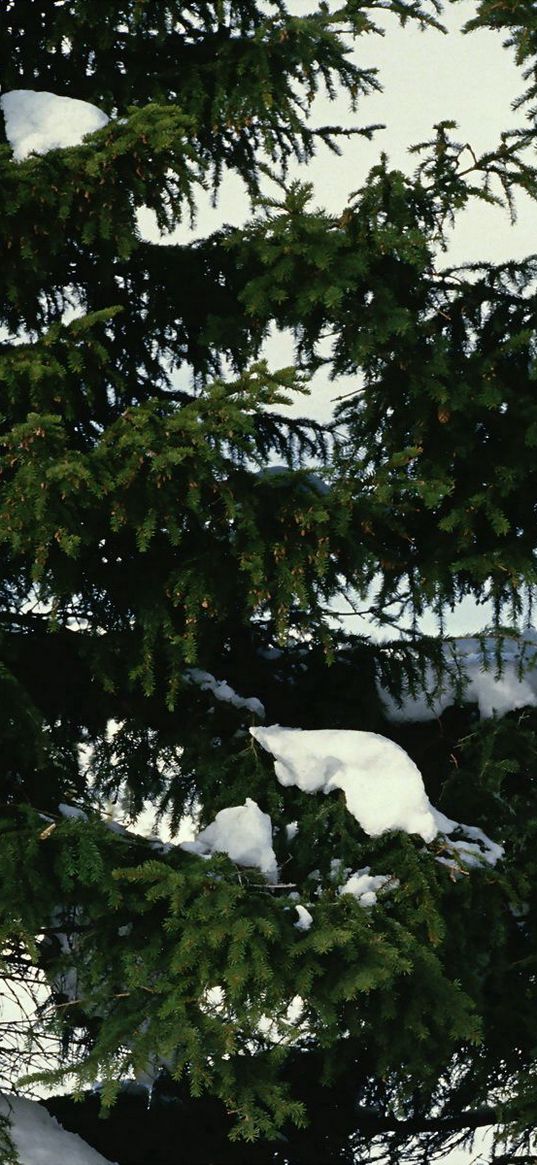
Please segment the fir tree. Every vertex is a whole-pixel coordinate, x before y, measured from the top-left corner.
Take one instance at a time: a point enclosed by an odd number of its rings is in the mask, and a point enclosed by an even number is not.
[[[42,974],[49,994],[30,1030],[29,1066],[41,1070],[42,1040],[56,1041],[47,1083],[95,1084],[113,1115],[87,1136],[128,1165],[184,1160],[180,1139],[193,1135],[189,1161],[314,1163],[430,1159],[488,1123],[507,1135],[504,1161],[534,1149],[536,1012],[535,876],[537,715],[531,693],[532,635],[519,630],[536,582],[535,259],[453,269],[442,260],[447,227],[471,200],[502,201],[513,211],[519,189],[535,198],[537,27],[532,3],[481,2],[472,25],[496,28],[511,38],[526,76],[527,129],[504,134],[497,149],[479,157],[443,121],[417,150],[412,179],[380,160],[338,217],[314,208],[308,183],[287,182],[285,167],[368,127],[311,129],[307,111],[319,86],[346,88],[361,116],[377,74],[352,63],[348,44],[374,29],[373,11],[351,0],[293,15],[282,0],[101,0],[6,0],[0,11],[1,93],[35,90],[92,103],[109,119],[79,144],[16,158],[8,133],[0,145],[2,232],[0,275],[1,555],[0,685],[3,711],[0,874],[2,963],[6,984]],[[276,777],[262,725],[375,733],[403,747],[421,771],[429,799],[445,815],[435,835],[399,827],[375,833],[361,826],[340,779],[325,796]],[[443,616],[468,594],[493,606],[491,629],[479,644],[484,675],[517,679],[528,697],[502,716],[481,718],[461,653],[443,637]],[[165,846],[136,832],[137,817],[148,802],[176,828],[190,812],[200,833],[240,806],[272,838],[272,871],[206,844]],[[199,193],[233,170],[253,200],[251,222],[187,246],[142,241],[136,210],[149,206],[163,231],[194,214]],[[332,424],[290,419],[280,410],[325,361],[332,376],[354,374],[356,391],[341,401]],[[120,1081],[149,1074],[157,1081],[133,1148],[126,1143],[128,1099]],[[296,366],[274,371],[263,361],[263,344],[274,323],[296,336]],[[442,716],[394,720],[387,705],[420,693],[444,692]],[[385,0],[391,18],[436,24],[436,3]],[[367,608],[371,636],[337,629],[337,606]],[[94,1098],[73,1113],[59,1100],[55,1110],[81,1130]],[[420,635],[419,618],[429,608],[438,615],[438,637]],[[142,1148],[143,1128],[166,1129],[164,1144]],[[197,1129],[214,1123],[215,1139],[196,1144]],[[279,182],[280,196],[267,198],[266,171]],[[131,826],[117,826],[109,812],[118,803]],[[364,892],[343,892],[354,875]]]

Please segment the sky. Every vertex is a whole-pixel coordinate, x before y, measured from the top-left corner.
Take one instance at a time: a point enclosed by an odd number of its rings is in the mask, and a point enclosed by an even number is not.
[[[360,186],[384,149],[393,165],[412,173],[416,160],[407,153],[410,145],[430,137],[434,123],[448,118],[458,121],[461,142],[469,142],[477,152],[495,145],[502,130],[523,125],[523,113],[514,114],[510,106],[523,90],[521,72],[515,67],[513,50],[503,49],[500,35],[482,29],[463,36],[460,28],[475,12],[476,5],[466,0],[450,6],[442,19],[449,31],[446,35],[434,30],[421,31],[413,22],[402,29],[391,14],[379,14],[385,36],[360,36],[352,55],[358,64],[377,68],[384,92],[365,97],[354,114],[344,93],[333,103],[320,94],[312,107],[313,124],[366,125],[381,122],[387,127],[376,134],[372,142],[359,138],[343,141],[343,153],[339,159],[323,147],[309,166],[294,164],[289,175],[313,182],[317,204],[335,212],[343,210],[348,194]],[[531,252],[535,211],[527,200],[519,205],[519,223],[511,229],[507,215],[500,210],[479,207],[463,214],[451,240],[450,261],[464,262],[480,258],[498,260]],[[199,198],[197,223],[193,232],[185,224],[169,238],[185,240],[203,236],[225,223],[238,225],[248,220],[251,211],[240,179],[231,175],[224,181],[216,208],[211,207],[209,196]],[[155,239],[150,211],[142,217],[145,230]],[[298,13],[311,7],[305,0],[297,0],[289,6]]]
[[[344,143],[340,159],[323,148],[308,167],[291,166],[291,176],[314,182],[316,204],[340,213],[350,193],[360,187],[383,149],[393,165],[411,173],[416,159],[408,153],[410,145],[431,138],[434,123],[448,118],[457,121],[459,141],[470,144],[477,154],[495,146],[502,131],[523,125],[523,113],[512,111],[512,104],[525,88],[520,70],[516,67],[513,51],[503,47],[501,35],[483,29],[463,36],[462,25],[475,14],[476,4],[464,0],[449,7],[442,19],[448,30],[446,35],[433,30],[422,32],[412,23],[402,29],[390,14],[381,14],[385,37],[371,36],[360,38],[353,55],[360,64],[377,67],[384,92],[366,97],[354,115],[344,94],[333,104],[325,98],[317,98],[312,113],[316,124],[366,125],[382,121],[387,126],[370,142],[359,137]],[[526,198],[518,199],[516,224],[512,225],[506,211],[476,203],[460,215],[450,238],[445,262],[450,264],[520,258],[536,250],[537,207]],[[217,207],[212,209],[209,198],[200,201],[195,230],[182,226],[174,236],[183,241],[208,234],[225,223],[239,225],[247,220],[251,211],[239,180],[230,176],[224,183]],[[325,420],[331,410],[333,397],[343,390],[328,382],[325,373],[318,374],[306,411],[313,417]],[[484,625],[487,613],[469,601],[458,610],[449,630],[462,635]],[[486,1160],[487,1135],[479,1134],[471,1151],[455,1151],[443,1158],[443,1165],[468,1165]],[[275,368],[292,362],[292,338],[277,334],[267,344],[266,356]],[[298,14],[310,8],[303,0],[296,0],[291,6]],[[156,238],[149,214],[143,221],[150,238]],[[306,412],[303,399],[289,411]]]
[[[483,28],[464,35],[461,27],[476,14],[476,4],[467,0],[448,5],[442,18],[447,34],[431,29],[423,31],[412,21],[402,28],[391,13],[379,12],[378,17],[386,35],[360,36],[353,52],[354,60],[364,66],[377,68],[384,91],[364,98],[354,114],[343,92],[334,103],[319,95],[312,110],[313,124],[366,125],[381,122],[387,126],[369,142],[361,137],[343,141],[342,156],[337,158],[323,146],[309,166],[291,165],[290,176],[313,182],[316,204],[341,214],[350,193],[360,187],[384,150],[393,165],[411,174],[417,161],[409,152],[410,145],[431,138],[434,123],[450,118],[458,123],[457,137],[479,153],[497,145],[502,131],[524,125],[524,112],[513,113],[512,104],[525,88],[521,72],[516,66],[513,49],[503,48],[501,35]],[[517,201],[517,222],[513,225],[506,210],[476,202],[460,215],[449,239],[449,249],[441,263],[454,264],[483,260],[500,262],[508,258],[520,258],[536,250],[537,207],[524,195]],[[240,225],[250,218],[250,207],[240,179],[229,175],[223,184],[217,206],[212,208],[208,195],[199,199],[197,223],[193,231],[184,223],[170,238],[185,242],[210,233],[226,223]],[[331,383],[323,368],[314,377],[310,398],[299,397],[285,412],[325,421],[331,416],[335,397],[360,385],[356,374]],[[453,619],[448,619],[446,629],[449,634],[468,634],[484,628],[491,613],[468,598],[459,606]],[[266,344],[264,354],[273,368],[285,367],[294,361],[292,335],[274,332]],[[158,236],[150,211],[142,214],[140,224],[147,237],[155,241]],[[423,632],[435,634],[437,623],[432,615],[421,622]],[[309,10],[308,0],[291,0],[290,6],[297,14]]]
[[[384,149],[393,165],[412,173],[415,159],[407,151],[412,144],[430,138],[434,122],[449,118],[458,122],[461,142],[469,142],[477,153],[494,146],[503,130],[523,124],[523,113],[512,113],[512,103],[523,90],[523,79],[515,64],[513,51],[504,49],[500,35],[483,29],[464,36],[460,27],[475,14],[476,5],[466,0],[450,7],[443,19],[449,30],[447,36],[435,31],[420,32],[412,23],[402,30],[393,19],[385,19],[386,36],[360,38],[354,55],[360,63],[378,67],[384,91],[364,99],[357,115],[351,114],[344,96],[334,103],[318,98],[313,111],[317,124],[370,124],[383,121],[387,128],[377,134],[372,142],[357,138],[345,144],[340,159],[323,149],[310,166],[292,169],[314,183],[317,203],[332,211],[341,211],[349,193],[359,187]],[[518,221],[513,227],[505,211],[476,204],[461,215],[450,239],[448,263],[519,258],[536,250],[537,208],[527,199],[518,202]],[[227,180],[216,210],[207,204],[201,208],[194,235],[203,235],[227,222],[238,225],[246,220],[250,211],[238,180]],[[443,1165],[468,1165],[486,1160],[487,1136],[478,1135],[472,1151],[455,1151],[444,1158]],[[275,367],[290,362],[293,353],[288,336],[273,338],[266,353]],[[319,377],[309,412],[319,418],[326,416],[326,402],[338,392]],[[459,634],[476,628],[476,613],[471,602],[458,615],[455,629]],[[310,6],[299,0],[293,6],[298,14]],[[189,231],[181,230],[182,237],[192,237]],[[477,620],[478,627],[484,623],[482,613]]]
[[[411,173],[417,161],[409,152],[410,145],[432,138],[434,123],[448,118],[458,122],[461,143],[469,142],[477,153],[497,145],[501,131],[523,125],[523,113],[512,113],[511,105],[524,89],[523,79],[515,64],[513,51],[504,49],[500,35],[483,29],[463,36],[461,26],[475,14],[475,4],[466,0],[449,6],[443,21],[450,31],[445,35],[435,30],[421,31],[412,21],[403,29],[391,13],[378,13],[386,35],[360,36],[352,55],[359,65],[377,68],[384,92],[363,98],[354,114],[344,93],[334,102],[319,94],[312,108],[312,123],[354,126],[385,123],[386,128],[376,133],[372,142],[362,138],[342,139],[342,157],[336,157],[323,146],[309,165],[292,164],[288,175],[314,183],[314,203],[336,213],[342,212],[350,193],[360,187],[384,150],[392,165]],[[443,262],[455,263],[523,257],[535,248],[536,209],[527,197],[519,198],[517,223],[513,227],[505,210],[475,204],[460,215]],[[185,222],[165,240],[186,242],[209,234],[226,223],[239,226],[250,218],[250,206],[240,179],[230,174],[223,182],[216,208],[211,206],[210,196],[201,192],[194,231]],[[332,413],[334,397],[356,385],[356,376],[341,378],[336,387],[321,369],[314,379],[313,390],[306,407],[302,396],[288,411],[325,421]],[[293,361],[292,336],[278,333],[267,342],[265,355],[273,367],[283,367]],[[141,212],[140,225],[145,236],[155,242],[158,236],[152,211]],[[308,0],[294,0],[289,6],[298,13],[309,10]]]

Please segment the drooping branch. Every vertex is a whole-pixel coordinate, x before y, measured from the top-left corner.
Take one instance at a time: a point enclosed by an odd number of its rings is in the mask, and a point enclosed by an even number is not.
[[[367,1133],[374,1135],[396,1132],[402,1139],[424,1133],[450,1133],[466,1129],[470,1131],[497,1124],[506,1117],[504,1112],[501,1116],[499,1107],[485,1106],[471,1111],[433,1117],[415,1116],[403,1120],[390,1116],[383,1116],[365,1107],[358,1111],[357,1122],[359,1134]]]

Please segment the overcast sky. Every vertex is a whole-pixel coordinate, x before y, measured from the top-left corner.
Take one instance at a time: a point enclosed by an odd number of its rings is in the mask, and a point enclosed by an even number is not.
[[[349,194],[362,184],[384,150],[393,165],[412,173],[417,159],[408,153],[410,145],[431,138],[435,122],[448,119],[458,122],[458,138],[479,153],[497,145],[502,131],[524,125],[524,113],[511,111],[513,102],[524,91],[524,80],[515,63],[513,50],[503,48],[501,35],[482,29],[463,36],[462,27],[475,13],[477,5],[467,0],[449,6],[442,19],[449,31],[445,35],[435,30],[421,31],[412,21],[403,29],[391,13],[378,14],[386,35],[360,36],[354,50],[355,61],[367,67],[377,67],[384,92],[363,99],[354,115],[344,94],[334,103],[319,95],[311,112],[315,124],[361,125],[386,123],[371,142],[361,138],[343,140],[343,154],[338,159],[323,146],[310,166],[291,166],[291,175],[314,182],[316,204],[341,213]],[[537,249],[535,234],[537,207],[527,197],[518,198],[518,222],[513,226],[506,211],[476,202],[459,215],[444,262],[461,263],[481,260],[498,261],[526,255]],[[239,226],[251,214],[241,181],[232,175],[223,184],[217,207],[211,208],[209,196],[200,199],[198,218],[194,232],[183,225],[172,237],[182,241],[206,235],[226,222]],[[307,400],[300,396],[288,412],[325,421],[331,414],[335,397],[360,385],[356,375],[332,384],[322,369],[314,377],[312,394]],[[463,634],[482,629],[490,619],[490,611],[467,599],[447,622],[448,633]],[[274,369],[293,363],[293,337],[279,333],[267,343],[265,354]],[[427,616],[420,623],[427,634],[437,631],[435,618]],[[298,13],[309,10],[308,0],[295,0],[290,6]],[[144,220],[150,237],[156,238],[149,213]],[[353,621],[353,630],[371,630]]]
[[[402,29],[387,21],[385,38],[362,38],[356,49],[356,59],[378,67],[385,91],[362,102],[365,122],[385,121],[387,128],[371,143],[359,141],[346,147],[342,159],[326,161],[320,157],[311,168],[321,203],[335,209],[340,206],[346,193],[358,186],[374,162],[379,148],[383,148],[397,167],[412,170],[414,161],[407,153],[409,145],[429,137],[433,123],[450,117],[459,122],[461,142],[470,142],[477,153],[495,145],[502,130],[522,124],[522,113],[512,114],[511,105],[523,90],[523,80],[515,65],[513,52],[502,47],[501,36],[483,29],[464,36],[459,29],[475,13],[475,4],[466,1],[451,7],[443,21],[450,26],[447,37],[433,31],[421,33],[412,26]],[[449,262],[462,262],[483,259],[495,261],[522,256],[537,249],[535,238],[537,208],[527,200],[519,203],[518,223],[513,228],[505,212],[477,204],[463,214],[452,235]],[[479,1135],[473,1152],[455,1152],[444,1159],[446,1165],[463,1165],[487,1159],[481,1155],[487,1140]],[[468,603],[466,617],[459,615],[457,632],[475,627],[473,606]],[[345,117],[344,101],[339,116]]]
[[[393,165],[411,172],[417,160],[407,152],[412,144],[430,138],[435,122],[449,118],[458,122],[460,142],[469,142],[477,153],[495,146],[502,130],[523,124],[523,114],[512,112],[511,105],[524,88],[520,71],[515,67],[513,51],[503,48],[501,36],[483,29],[464,36],[460,28],[475,12],[475,4],[466,1],[450,6],[442,21],[450,28],[447,36],[435,30],[422,31],[412,22],[402,29],[392,14],[378,14],[386,35],[360,36],[353,53],[358,63],[378,69],[384,92],[364,98],[354,115],[344,94],[334,103],[319,95],[313,106],[313,119],[315,124],[364,125],[380,122],[387,125],[369,142],[361,137],[343,141],[343,154],[338,158],[322,146],[310,166],[291,166],[291,175],[314,182],[316,204],[340,213],[350,193],[362,184],[383,150]],[[501,260],[530,253],[534,248],[535,205],[521,197],[517,224],[513,227],[505,210],[475,204],[460,216],[451,237],[450,250],[445,261]],[[238,225],[248,220],[251,210],[240,179],[230,175],[224,181],[216,208],[211,207],[209,196],[201,195],[195,230],[184,225],[169,238],[184,241],[206,235],[226,223]],[[314,391],[306,407],[302,397],[291,411],[325,419],[331,414],[333,398],[339,391],[321,371],[316,378]],[[292,338],[278,335],[268,344],[266,354],[273,368],[293,362]],[[141,215],[141,224],[147,237],[156,239],[151,211]],[[297,13],[309,10],[308,0],[296,0],[290,5]],[[343,391],[353,387],[356,376],[343,384]]]
[[[475,14],[476,4],[466,1],[450,6],[442,21],[449,29],[447,36],[435,31],[422,32],[412,23],[402,30],[391,15],[382,16],[386,35],[361,37],[353,54],[360,64],[378,67],[384,91],[363,100],[357,114],[351,114],[344,94],[335,104],[319,97],[312,112],[317,124],[364,125],[384,121],[387,127],[370,142],[357,138],[344,145],[341,159],[322,149],[310,167],[293,167],[291,173],[314,182],[317,204],[340,212],[349,193],[359,187],[384,149],[393,165],[411,172],[416,162],[408,153],[409,146],[432,136],[433,123],[450,118],[458,122],[460,141],[470,143],[477,154],[496,145],[503,130],[523,125],[523,113],[512,113],[512,104],[525,86],[512,51],[504,49],[500,35],[484,30],[462,36],[461,26]],[[461,215],[451,237],[450,250],[445,262],[458,263],[481,260],[497,261],[526,255],[537,249],[535,238],[537,208],[526,199],[518,202],[518,223],[513,227],[505,211],[476,204]],[[249,206],[239,179],[231,177],[225,181],[216,210],[210,207],[208,198],[201,201],[195,232],[182,228],[175,236],[183,241],[210,233],[225,222],[239,225],[249,218]],[[316,377],[316,390],[306,409],[312,416],[325,417],[337,388],[327,384],[325,373]],[[266,350],[274,367],[292,362],[292,345],[287,337],[275,337]],[[472,604],[467,603],[450,630],[459,634],[482,626],[486,620],[482,612],[478,618]],[[455,1152],[444,1157],[444,1165],[465,1165],[487,1159],[480,1155],[486,1141],[480,1135],[473,1152]],[[298,14],[311,8],[307,0],[297,0],[291,5]],[[149,214],[144,220],[147,231],[154,237]],[[296,411],[306,411],[303,402]]]
[[[309,167],[294,165],[290,174],[314,182],[317,203],[333,211],[341,210],[349,193],[359,186],[384,149],[393,165],[412,172],[416,161],[408,152],[409,146],[432,136],[433,123],[449,118],[458,122],[460,141],[469,142],[478,153],[497,144],[501,131],[523,124],[523,113],[512,113],[511,105],[524,88],[520,71],[515,67],[513,51],[503,48],[500,35],[482,29],[463,36],[460,28],[475,12],[475,4],[466,0],[450,6],[441,21],[449,28],[447,36],[432,29],[422,33],[413,21],[402,29],[392,14],[379,13],[385,36],[370,35],[359,37],[353,55],[358,64],[378,69],[384,92],[364,98],[354,115],[344,94],[334,103],[320,95],[314,103],[312,117],[315,124],[364,125],[383,122],[387,129],[377,132],[372,143],[360,138],[343,141],[343,154],[339,159],[323,147]],[[519,223],[511,229],[507,216],[500,209],[475,208],[462,215],[452,240],[450,259],[455,262],[484,258],[493,260],[521,255],[531,251],[535,212],[528,200],[520,205]],[[240,179],[230,175],[224,182],[216,209],[210,206],[209,196],[200,198],[198,220],[193,233],[184,227],[172,237],[185,239],[203,236],[226,222],[237,225],[247,220],[250,208]],[[309,0],[297,0],[289,6],[297,12],[309,10]],[[151,214],[143,219],[149,231]]]

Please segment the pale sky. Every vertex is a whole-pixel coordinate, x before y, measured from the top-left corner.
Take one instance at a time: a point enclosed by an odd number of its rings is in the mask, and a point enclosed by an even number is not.
[[[341,159],[323,149],[308,168],[293,167],[293,171],[314,183],[317,203],[335,212],[343,208],[348,194],[360,186],[383,149],[394,165],[411,172],[416,162],[408,153],[408,146],[431,137],[434,123],[449,118],[459,123],[459,140],[470,143],[477,153],[494,146],[503,130],[522,125],[524,114],[512,112],[511,105],[523,90],[523,79],[514,62],[514,53],[502,47],[502,37],[485,29],[463,36],[459,29],[475,12],[475,4],[465,1],[450,7],[443,21],[449,28],[448,36],[434,31],[421,32],[411,24],[402,30],[393,18],[384,17],[385,37],[360,37],[355,50],[356,60],[378,68],[385,92],[364,99],[356,115],[351,115],[345,97],[335,103],[317,99],[314,110],[316,124],[369,124],[382,121],[388,126],[370,142],[358,138],[344,144]],[[476,204],[461,215],[453,234],[446,262],[495,261],[521,257],[536,250],[537,207],[527,199],[518,200],[518,222],[513,228],[505,211]],[[246,220],[250,212],[239,181],[230,178],[225,184],[217,209],[201,207],[195,236],[206,234],[226,221],[238,225]],[[489,1139],[479,1134],[472,1152],[456,1151],[443,1158],[443,1165],[467,1165],[488,1160],[482,1154]],[[312,415],[325,418],[327,400],[338,392],[334,385],[328,389],[320,373],[318,389],[307,410]],[[292,345],[279,336],[268,345],[268,356],[275,367],[292,361]],[[467,603],[452,630],[461,634],[485,623],[482,611],[477,618],[473,603]],[[295,0],[295,12],[307,11],[310,4]],[[297,411],[305,411],[302,401]],[[181,231],[183,240],[189,232]]]
[[[403,29],[392,15],[380,12],[378,17],[386,31],[384,36],[361,36],[357,42],[353,55],[360,64],[377,67],[385,91],[363,99],[354,115],[344,94],[335,103],[320,95],[313,104],[312,119],[315,124],[365,125],[381,122],[387,125],[371,142],[361,138],[342,140],[343,154],[338,158],[322,146],[310,166],[291,165],[290,176],[314,182],[316,204],[336,213],[342,210],[349,194],[363,183],[370,168],[377,162],[381,151],[385,151],[393,165],[412,173],[417,159],[408,153],[409,146],[432,137],[435,122],[450,118],[459,124],[458,140],[470,143],[477,153],[496,145],[502,130],[523,125],[523,113],[512,113],[512,103],[525,87],[511,50],[503,49],[501,36],[483,29],[463,37],[460,28],[475,13],[475,4],[464,0],[449,8],[442,22],[450,28],[446,36],[434,30],[421,31],[412,21]],[[452,263],[522,257],[537,248],[535,240],[536,208],[527,197],[518,199],[518,223],[512,227],[506,211],[476,203],[459,216],[445,261]],[[233,174],[224,180],[216,209],[210,205],[210,197],[201,192],[195,230],[184,224],[165,240],[186,242],[209,234],[225,223],[240,225],[249,219],[251,212],[242,182]],[[315,389],[306,406],[303,397],[289,411],[325,420],[331,414],[333,397],[355,385],[357,377],[346,378],[338,388],[328,383],[326,373],[320,371],[315,380]],[[267,344],[266,355],[273,367],[281,367],[293,361],[292,337],[279,334]],[[156,241],[154,217],[148,210],[140,215],[140,224],[147,237]],[[296,0],[290,5],[297,13],[310,10],[309,0]]]
[[[360,186],[384,149],[393,165],[412,172],[416,161],[408,153],[408,146],[431,137],[434,123],[449,118],[459,122],[459,140],[470,143],[477,153],[497,144],[501,131],[522,125],[523,114],[512,114],[511,105],[524,88],[511,51],[503,49],[500,35],[483,30],[464,37],[459,29],[475,12],[475,5],[465,0],[449,8],[443,22],[450,28],[447,36],[435,31],[420,32],[412,23],[402,30],[393,17],[382,15],[386,36],[360,37],[354,55],[361,64],[378,67],[385,92],[363,99],[356,115],[351,113],[345,96],[333,104],[322,98],[316,100],[313,113],[316,124],[364,125],[384,121],[388,127],[369,142],[358,138],[344,144],[341,159],[323,149],[308,168],[293,166],[290,174],[314,182],[317,203],[332,211],[341,211],[349,193]],[[448,261],[454,263],[481,260],[500,261],[529,254],[536,248],[537,209],[527,200],[520,200],[518,223],[512,227],[506,212],[476,204],[461,216],[452,236]],[[198,219],[194,232],[183,226],[168,239],[186,242],[216,230],[225,222],[240,226],[251,214],[241,181],[231,176],[224,181],[217,207],[212,208],[208,197],[200,199]],[[302,400],[294,411],[325,419],[330,410],[329,399],[342,390],[326,384],[326,373],[316,377],[316,390],[306,407]],[[288,337],[277,336],[267,346],[267,356],[274,368],[292,362],[292,345]],[[444,1165],[462,1165],[485,1160],[480,1154],[485,1142],[480,1134],[473,1152],[454,1152],[443,1159]],[[467,604],[467,616],[460,612],[455,630],[460,634],[477,626],[473,604]],[[149,238],[155,239],[155,231],[150,212],[140,217]],[[311,8],[308,0],[294,0],[292,6],[298,14]],[[477,618],[478,627],[486,620]]]
[[[449,118],[458,122],[460,141],[470,143],[477,153],[495,145],[502,130],[523,125],[523,113],[512,113],[511,104],[524,88],[520,71],[515,67],[513,50],[503,49],[501,36],[483,29],[464,36],[459,29],[475,13],[475,4],[466,0],[449,7],[442,21],[450,29],[446,36],[434,30],[422,31],[412,22],[402,29],[393,15],[380,13],[378,21],[386,30],[383,37],[370,35],[359,37],[353,55],[358,64],[377,67],[385,91],[363,99],[354,115],[344,94],[335,103],[320,95],[313,105],[313,124],[365,125],[379,122],[386,123],[386,129],[378,132],[371,143],[361,138],[342,140],[343,156],[338,158],[321,146],[317,157],[308,167],[293,165],[289,173],[314,183],[317,203],[334,212],[342,209],[349,193],[359,187],[384,149],[393,165],[411,172],[416,160],[408,154],[408,146],[432,136],[433,123]],[[527,199],[519,208],[519,223],[512,229],[503,211],[479,207],[462,217],[452,242],[449,261],[462,262],[480,258],[497,260],[531,252],[535,211]],[[250,211],[241,180],[229,175],[223,183],[217,207],[212,209],[208,195],[200,197],[198,221],[194,232],[183,226],[169,238],[184,241],[210,233],[225,222],[239,225],[249,219]],[[297,0],[289,6],[298,13],[310,9],[309,0]],[[151,212],[142,219],[150,231]]]

